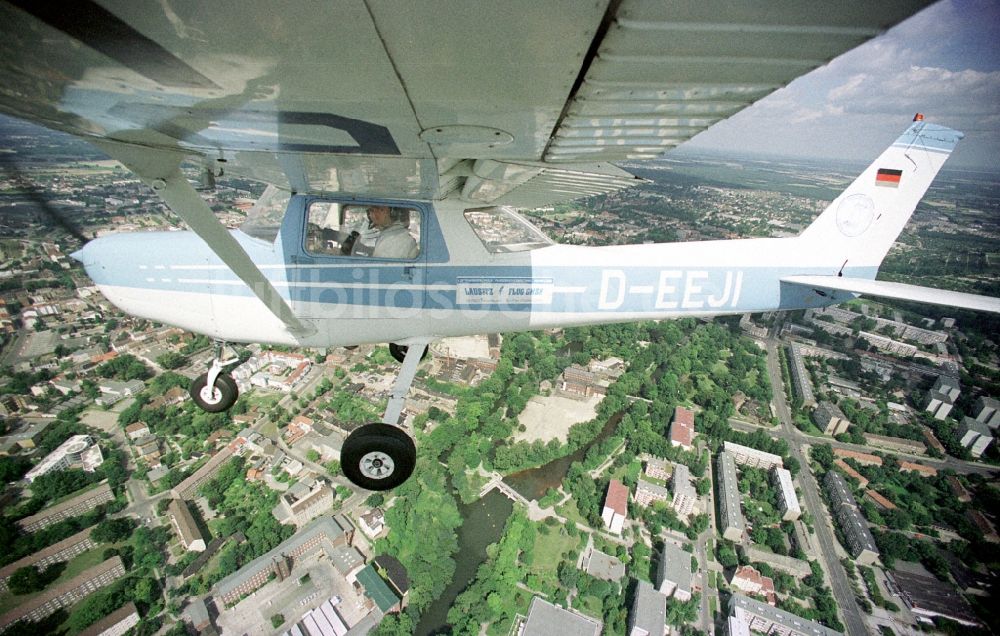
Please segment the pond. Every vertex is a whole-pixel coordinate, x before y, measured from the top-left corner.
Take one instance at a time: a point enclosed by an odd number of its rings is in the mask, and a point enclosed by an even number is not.
[[[504,481],[527,499],[541,499],[549,488],[558,488],[561,484],[573,462],[582,461],[591,447],[602,442],[613,434],[624,413],[620,412],[613,415],[595,438],[595,439],[571,454],[554,460],[541,466],[511,474],[505,477]]]

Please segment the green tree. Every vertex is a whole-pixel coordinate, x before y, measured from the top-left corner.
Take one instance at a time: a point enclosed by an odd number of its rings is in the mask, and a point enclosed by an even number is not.
[[[828,444],[819,444],[812,446],[810,453],[813,460],[815,461],[826,470],[831,469],[834,461],[834,457],[831,446]]]
[[[31,463],[27,458],[18,456],[5,456],[0,458],[0,483],[8,483],[16,481],[22,478],[27,471],[31,468]]]
[[[187,364],[188,362],[188,358],[180,353],[174,352],[167,352],[157,357],[156,361],[158,365],[165,369],[171,370],[179,368]]]
[[[121,517],[114,519],[108,519],[95,526],[91,533],[91,539],[98,542],[105,543],[115,543],[127,540],[131,535],[137,524],[132,518],[126,517]]]
[[[39,591],[45,588],[46,583],[46,579],[36,566],[32,565],[20,568],[13,573],[8,582],[9,589],[15,594],[21,595]]]

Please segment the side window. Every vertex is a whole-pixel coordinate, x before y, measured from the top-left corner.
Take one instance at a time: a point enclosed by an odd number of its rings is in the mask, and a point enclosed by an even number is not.
[[[311,203],[307,211],[306,252],[317,255],[368,257],[394,259],[415,259],[419,254],[420,232],[420,214],[418,210],[403,207],[374,204],[343,204],[336,202],[317,201]]]
[[[465,210],[464,216],[489,253],[504,253],[526,251],[551,245],[552,241],[512,208],[503,206]]]

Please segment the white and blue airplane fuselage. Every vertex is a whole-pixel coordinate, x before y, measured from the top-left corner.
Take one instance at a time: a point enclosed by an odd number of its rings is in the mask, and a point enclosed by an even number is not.
[[[231,342],[255,342],[314,347],[384,342],[405,343],[453,336],[654,319],[709,316],[827,306],[855,297],[857,285],[888,286],[874,281],[878,267],[961,134],[947,128],[917,121],[890,147],[798,237],[594,247],[546,244],[524,251],[495,252],[480,240],[465,214],[474,205],[455,199],[439,201],[373,201],[343,197],[292,195],[275,241],[264,241],[234,229],[232,235],[309,330],[293,334],[240,278],[193,232],[166,232],[112,235],[91,242],[76,255],[106,297],[125,312]],[[306,239],[308,206],[321,201],[404,205],[419,215],[419,255],[411,260],[309,253]]]

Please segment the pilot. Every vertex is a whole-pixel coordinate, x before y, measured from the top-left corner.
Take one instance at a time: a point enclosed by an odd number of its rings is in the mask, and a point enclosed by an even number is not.
[[[392,208],[388,206],[377,205],[369,208],[367,212],[368,224],[356,226],[351,231],[338,231],[331,228],[310,224],[310,236],[315,236],[324,246],[331,242],[339,243],[339,254],[355,256],[372,256],[383,258],[412,259],[418,255],[419,249],[408,229],[410,221],[410,211],[404,208]],[[326,251],[325,247],[320,247],[320,251]]]
[[[368,213],[370,228],[361,232],[354,246],[352,253],[357,253],[360,245],[374,245],[371,249],[371,255],[375,257],[408,259],[415,258],[418,253],[418,248],[415,240],[408,230],[410,219],[410,210],[378,205],[369,208]]]

